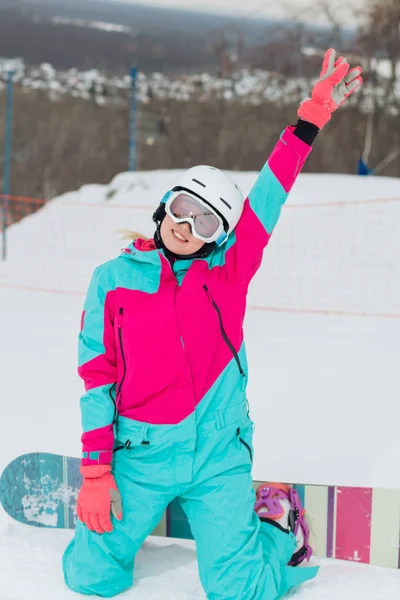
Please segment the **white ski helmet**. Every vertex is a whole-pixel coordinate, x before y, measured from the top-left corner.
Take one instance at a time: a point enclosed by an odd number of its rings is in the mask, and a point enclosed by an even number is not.
[[[191,168],[186,171],[174,182],[173,191],[183,189],[193,193],[206,202],[220,214],[228,225],[227,236],[234,230],[241,217],[244,205],[244,197],[238,185],[234,182],[232,178],[222,171],[214,167],[204,165],[200,165]]]

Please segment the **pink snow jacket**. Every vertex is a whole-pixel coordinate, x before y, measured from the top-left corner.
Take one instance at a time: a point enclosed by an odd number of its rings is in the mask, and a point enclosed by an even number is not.
[[[189,417],[201,403],[218,402],[218,398],[232,397],[232,403],[246,395],[247,366],[243,335],[243,324],[248,286],[261,263],[263,251],[278,220],[283,205],[311,150],[310,146],[294,135],[292,128],[286,128],[246,200],[242,217],[227,242],[205,259],[178,260],[172,267],[161,250],[131,244],[120,257],[98,267],[94,272],[85,303],[79,342],[79,374],[84,380],[86,391],[81,400],[83,430],[83,465],[111,463],[114,444],[114,432],[118,415],[141,422],[157,425],[175,425]]]

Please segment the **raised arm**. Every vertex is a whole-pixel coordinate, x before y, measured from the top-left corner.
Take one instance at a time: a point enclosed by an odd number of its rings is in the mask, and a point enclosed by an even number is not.
[[[329,49],[325,56],[320,77],[313,89],[312,96],[301,103],[298,113],[300,119],[297,126],[286,128],[267,162],[260,173],[246,201],[242,216],[225,250],[225,266],[230,276],[247,285],[261,264],[264,247],[268,244],[279,217],[283,206],[311,150],[311,146],[318,132],[330,119],[332,114],[362,83],[360,66],[352,69],[342,56],[337,61],[335,50]]]

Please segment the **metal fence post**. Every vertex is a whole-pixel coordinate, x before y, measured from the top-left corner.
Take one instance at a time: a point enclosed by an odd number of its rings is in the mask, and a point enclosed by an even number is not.
[[[9,205],[10,183],[12,148],[12,132],[13,110],[13,77],[15,72],[9,69],[7,77],[7,92],[6,105],[5,128],[5,145],[4,156],[3,179],[3,195],[2,218],[2,259],[6,261],[7,253],[7,232]]]
[[[137,71],[136,67],[131,67],[131,82],[130,105],[129,134],[129,171],[135,171],[137,166],[137,100],[136,96],[137,76]]]

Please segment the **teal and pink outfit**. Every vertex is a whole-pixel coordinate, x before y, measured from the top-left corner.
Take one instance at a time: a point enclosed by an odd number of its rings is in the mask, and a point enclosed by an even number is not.
[[[311,150],[312,135],[304,124],[285,130],[247,198],[239,224],[223,246],[215,249],[207,258],[169,261],[162,250],[140,240],[131,245],[118,257],[95,270],[86,300],[79,345],[79,373],[85,382],[86,392],[81,401],[83,428],[83,465],[110,464],[122,498],[124,513],[122,521],[113,520],[113,531],[100,536],[78,521],[75,536],[65,552],[63,562],[66,584],[76,592],[110,597],[132,586],[135,556],[146,537],[153,531],[169,503],[178,496],[189,520],[196,543],[201,582],[209,600],[273,600],[282,596],[291,588],[315,576],[317,569],[287,567],[297,544],[294,535],[260,520],[254,509],[255,496],[251,477],[253,424],[249,416],[246,392],[248,373],[243,332],[248,287],[259,266],[283,205]]]

